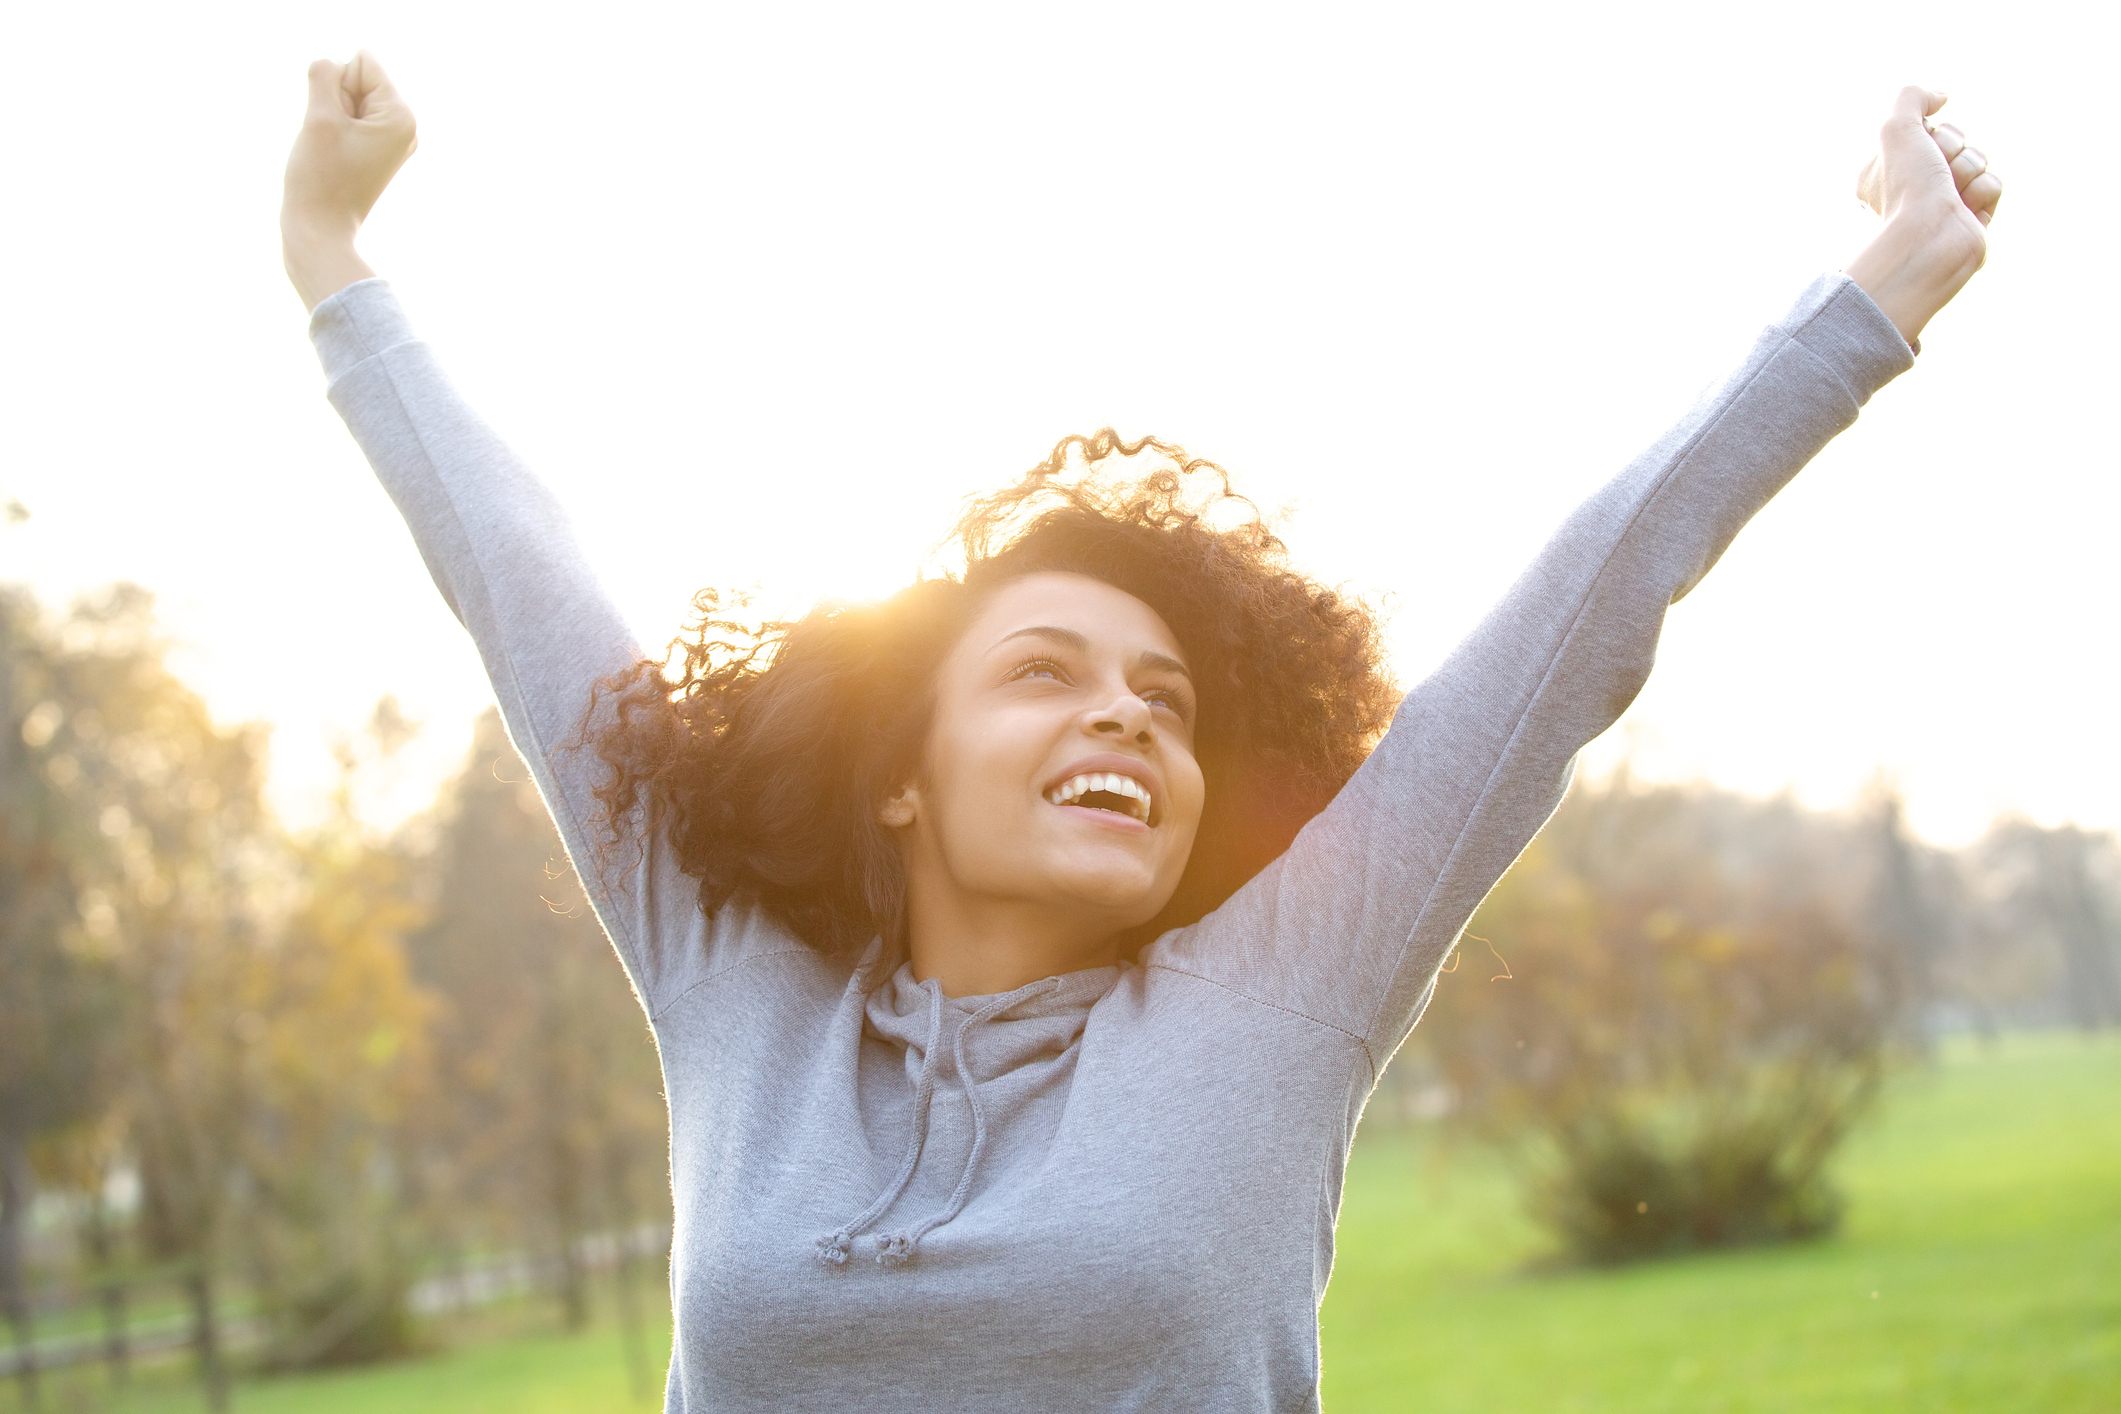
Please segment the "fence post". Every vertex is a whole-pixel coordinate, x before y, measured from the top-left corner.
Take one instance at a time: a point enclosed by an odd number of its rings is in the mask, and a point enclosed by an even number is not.
[[[25,1234],[31,1191],[27,1149],[20,1135],[10,1130],[0,1130],[0,1303],[4,1303],[16,1348],[16,1376],[21,1385],[24,1408],[33,1410],[41,1407],[41,1393],[27,1271]]]
[[[228,1376],[220,1345],[212,1277],[202,1258],[192,1266],[186,1277],[185,1284],[193,1309],[193,1343],[209,1407],[216,1414],[223,1414],[229,1403]]]

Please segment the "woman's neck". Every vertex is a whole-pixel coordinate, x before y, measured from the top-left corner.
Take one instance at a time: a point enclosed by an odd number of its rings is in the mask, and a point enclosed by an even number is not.
[[[917,885],[909,889],[907,917],[910,961],[916,980],[937,979],[946,997],[999,995],[1048,977],[1117,963],[1119,955],[1118,934],[1088,926],[1080,919],[1057,918],[1052,907],[1023,900],[974,898],[952,889],[924,890]]]

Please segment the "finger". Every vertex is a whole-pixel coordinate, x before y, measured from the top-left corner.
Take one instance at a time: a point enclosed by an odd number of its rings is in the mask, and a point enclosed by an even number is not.
[[[1988,166],[1985,154],[1970,146],[1965,146],[1950,163],[1956,187],[1963,193],[1968,184],[1983,174]]]
[[[1949,124],[1938,124],[1931,130],[1931,134],[1943,154],[1948,161],[1955,158],[1967,145],[1964,135],[1955,127]]]
[[[394,103],[397,95],[384,68],[373,54],[365,50],[358,51],[346,68],[343,84],[350,101],[350,110],[356,118],[370,116]]]
[[[310,65],[308,72],[308,113],[310,117],[337,118],[348,114],[342,87],[343,66],[328,60],[320,59]]]
[[[1969,209],[1986,224],[1992,219],[2003,189],[2001,181],[1994,173],[1985,171],[1968,183],[1961,193],[1962,199]]]

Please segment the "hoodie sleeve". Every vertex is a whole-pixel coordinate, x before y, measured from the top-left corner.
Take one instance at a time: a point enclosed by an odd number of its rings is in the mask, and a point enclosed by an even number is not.
[[[1571,515],[1499,604],[1436,672],[1405,697],[1384,740],[1331,805],[1304,829],[1290,849],[1204,921],[1161,938],[1144,953],[1143,963],[1202,979],[1345,1033],[1366,1051],[1373,1079],[1427,1005],[1438,969],[1481,900],[1559,804],[1579,750],[1618,718],[1648,679],[1666,609],[1698,583],[1750,517],[1856,416],[1870,395],[1913,364],[1907,343],[1861,288],[1839,274],[1815,281],[1785,319],[1764,332],[1733,376]]]
[[[510,737],[528,764],[602,922],[649,1010],[683,983],[688,951],[677,943],[696,931],[695,886],[677,867],[660,840],[639,827],[600,864],[595,788],[604,775],[595,751],[577,748],[595,683],[638,662],[644,655],[589,568],[556,499],[466,405],[411,327],[388,284],[372,278],[353,284],[317,305],[309,329],[329,381],[329,396],[405,519],[436,585],[480,652]],[[674,928],[658,928],[661,912],[671,913]]]

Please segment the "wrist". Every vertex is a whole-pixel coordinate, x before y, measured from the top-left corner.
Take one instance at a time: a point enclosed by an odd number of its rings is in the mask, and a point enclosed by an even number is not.
[[[354,244],[358,221],[334,218],[328,214],[282,211],[283,266],[306,308],[312,309],[345,286],[373,276],[373,272],[361,258]]]
[[[1979,232],[1969,232],[1956,211],[1939,212],[1904,210],[1891,217],[1876,237],[1846,268],[1845,273],[1871,297],[1913,347],[1927,323],[1979,269],[1986,251]]]
[[[326,206],[314,206],[290,202],[284,203],[280,216],[280,227],[284,246],[323,249],[341,245],[351,248],[361,223],[351,212]]]

